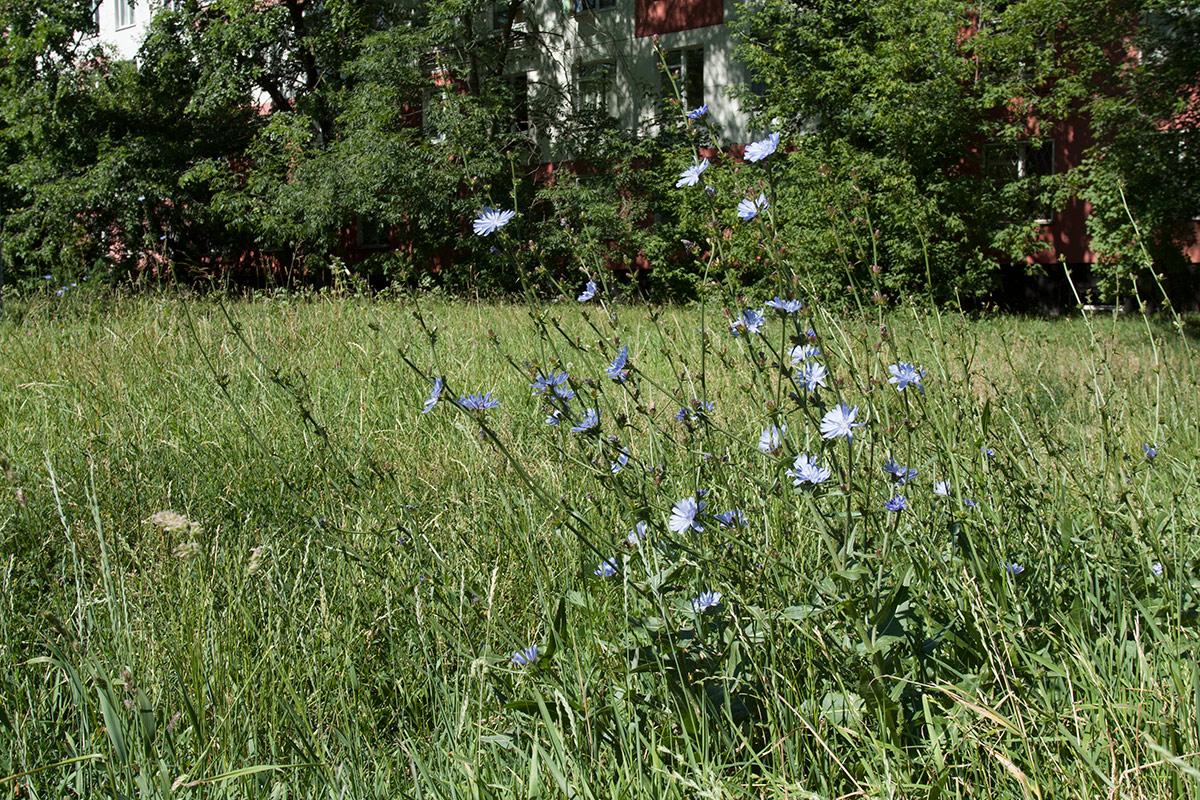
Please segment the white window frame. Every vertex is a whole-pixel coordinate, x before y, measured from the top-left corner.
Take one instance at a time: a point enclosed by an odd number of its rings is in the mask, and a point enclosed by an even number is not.
[[[590,109],[600,111],[610,116],[616,117],[616,61],[609,59],[578,64],[575,71],[575,102],[576,110],[581,111]],[[591,102],[593,96],[599,98],[600,102]],[[607,78],[602,77],[607,72]]]
[[[135,26],[136,18],[135,9],[133,0],[114,0],[114,14],[115,30],[121,30]]]
[[[660,76],[660,92],[662,100],[662,111],[667,111],[667,101],[675,97],[669,73],[679,70],[674,82],[678,88],[684,111],[688,111],[705,103],[706,86],[705,81],[705,49],[700,45],[669,50],[664,53],[663,64],[665,68]],[[699,70],[699,97],[692,97],[688,90],[689,84],[694,77],[693,72]],[[698,64],[688,56],[698,54]]]
[[[982,154],[982,171],[984,176],[993,179],[1001,177],[995,174],[997,167],[1015,168],[1015,179],[1019,180],[1040,175],[1047,176],[1055,174],[1056,145],[1052,138],[1046,138],[1037,150],[1045,148],[1048,152],[1048,157],[1040,155],[1033,149],[1028,141],[1021,141],[1013,144],[1003,143],[996,143],[985,145]],[[1051,223],[1052,213],[1040,215],[1034,220],[1036,224],[1045,225]],[[1034,158],[1045,158],[1044,162],[1040,166]]]
[[[1052,175],[1055,171],[1055,148],[1052,139],[1046,139],[1043,144],[1049,151],[1049,170],[1035,170],[1034,153],[1028,141],[1021,141],[1014,144],[1004,144],[998,143],[985,145],[983,153],[983,167],[985,174],[990,174],[993,168],[1000,165],[1014,165],[1016,169],[1016,178],[1021,179],[1037,175]]]
[[[492,35],[497,36],[502,35],[508,26],[505,17],[511,6],[510,0],[492,0],[491,15]],[[524,33],[527,28],[527,13],[524,0],[518,5],[511,28],[514,33]]]

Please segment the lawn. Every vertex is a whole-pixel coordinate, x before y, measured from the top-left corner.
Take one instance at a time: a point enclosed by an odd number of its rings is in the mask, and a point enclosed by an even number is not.
[[[744,317],[742,306],[678,308],[607,302],[603,288],[594,300],[531,306],[315,295],[238,299],[102,296],[8,300],[0,324],[0,652],[0,789],[9,796],[424,797],[1164,797],[1196,794],[1200,770],[1200,669],[1197,664],[1200,396],[1195,345],[1169,318],[967,316],[916,307],[782,310]],[[456,400],[487,393],[500,405],[472,410]]]

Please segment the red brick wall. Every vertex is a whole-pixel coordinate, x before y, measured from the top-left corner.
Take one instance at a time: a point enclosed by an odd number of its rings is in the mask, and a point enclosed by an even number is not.
[[[644,37],[681,31],[722,24],[724,20],[724,0],[635,0],[635,36]]]
[[[1077,197],[1072,197],[1063,209],[1055,213],[1050,224],[1043,227],[1041,239],[1050,245],[1049,249],[1040,252],[1028,260],[1043,263],[1053,263],[1059,261],[1070,263],[1093,263],[1097,258],[1090,248],[1090,238],[1087,233],[1087,217],[1091,211],[1091,205]],[[1055,173],[1061,174],[1079,166],[1086,150],[1094,144],[1089,125],[1085,119],[1072,115],[1052,130],[1055,143]]]

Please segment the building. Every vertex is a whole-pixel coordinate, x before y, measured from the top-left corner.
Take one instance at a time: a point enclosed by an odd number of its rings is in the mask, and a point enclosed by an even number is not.
[[[730,93],[733,88],[749,83],[748,71],[734,59],[734,39],[727,24],[736,12],[735,0],[541,0],[518,3],[498,0],[475,21],[481,31],[513,38],[509,77],[526,96],[525,106],[544,108],[560,103],[607,112],[626,129],[652,133],[654,122],[672,94],[661,67],[661,59],[677,75],[682,104],[689,109],[707,103],[713,120],[731,145],[748,141],[747,117]],[[174,7],[176,0],[99,0],[95,12],[100,41],[111,47],[120,59],[134,59],[150,20],[162,9]],[[426,103],[436,100],[438,88],[432,84]]]
[[[673,95],[685,110],[706,104],[723,146],[744,144],[767,133],[750,127],[750,119],[734,95],[734,88],[752,85],[753,76],[735,57],[735,41],[731,24],[739,10],[735,0],[497,0],[475,18],[476,33],[509,43],[506,74],[517,98],[514,109],[515,124],[537,141],[543,160],[562,160],[552,131],[540,130],[530,109],[550,110],[549,117],[584,108],[610,115],[624,129],[652,135],[663,113],[681,113]],[[965,158],[976,162],[984,175],[998,178],[1063,173],[1080,166],[1093,143],[1090,126],[1079,118],[1057,121],[1038,138],[1042,145],[983,145]],[[1091,208],[1080,198],[1071,198],[1062,210],[1037,210],[1037,223],[1047,247],[1029,261],[1091,265],[1098,260],[1086,227]],[[173,7],[178,0],[99,0],[95,9],[99,37],[122,58],[134,58],[149,21],[160,9]],[[351,250],[376,250],[394,246],[394,237],[383,227],[360,219],[346,242]],[[439,69],[435,58],[430,61],[430,83],[423,101],[426,111],[444,92],[453,91],[453,78]],[[1200,262],[1200,246],[1192,242],[1183,256],[1192,263]],[[674,87],[666,76],[668,71],[676,76]],[[440,132],[430,129],[432,139]]]
[[[153,16],[164,7],[172,7],[175,0],[143,0],[139,2],[132,0],[98,0],[95,6],[94,17],[99,40],[112,48],[120,59],[133,59],[143,39],[145,30]]]
[[[512,28],[531,45],[514,48],[510,73],[529,88],[529,103],[543,106],[561,100],[605,112],[616,118],[624,129],[650,133],[663,110],[669,107],[675,91],[665,76],[663,64],[675,74],[679,100],[687,110],[707,103],[712,120],[731,145],[749,141],[748,118],[732,95],[733,88],[749,83],[750,76],[734,56],[734,39],[727,24],[736,12],[733,0],[568,0],[564,3],[529,3],[512,23]],[[492,27],[499,35],[507,26],[505,3],[494,10]]]

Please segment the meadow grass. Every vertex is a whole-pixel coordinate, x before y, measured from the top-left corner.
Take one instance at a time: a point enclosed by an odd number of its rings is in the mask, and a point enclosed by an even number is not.
[[[180,297],[9,301],[0,324],[0,408],[7,489],[0,503],[0,788],[10,796],[473,797],[1156,797],[1196,795],[1200,771],[1200,669],[1196,668],[1199,391],[1193,342],[1153,319],[968,317],[907,306],[769,316],[759,334],[729,332],[737,308],[680,309],[609,303],[602,295],[589,304],[471,305],[428,298],[264,297],[230,302]],[[796,389],[787,353],[806,341],[820,348],[829,379],[815,394]],[[561,369],[577,396],[557,426],[532,382]],[[854,440],[821,438],[817,424],[837,401],[860,408]],[[793,486],[793,456],[804,453],[832,472],[828,482]],[[695,527],[672,531],[671,513],[687,498],[707,504]],[[898,361],[924,366],[923,390],[888,383]],[[500,407],[471,413],[453,399],[491,391]],[[622,343],[632,356],[624,382],[604,375]],[[572,433],[584,406],[600,411],[596,429]],[[776,449],[757,446],[770,424],[788,426]],[[881,470],[888,458],[920,473],[903,482]],[[423,415],[433,376],[446,378],[444,395]],[[722,525],[711,515],[736,508],[746,523]],[[644,542],[627,540],[638,521],[647,524]]]

